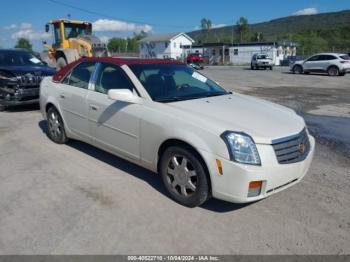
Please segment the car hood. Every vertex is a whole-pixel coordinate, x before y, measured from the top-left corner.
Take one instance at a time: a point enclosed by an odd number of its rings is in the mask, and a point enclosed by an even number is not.
[[[199,126],[219,135],[228,130],[230,131],[243,132],[253,137],[256,143],[265,144],[271,144],[272,140],[288,136],[299,133],[305,126],[305,121],[291,109],[263,100],[243,95],[235,94],[206,98],[176,102],[166,104],[177,110],[177,116],[186,119]]]
[[[30,73],[34,75],[37,75],[50,76],[55,74],[55,69],[52,68],[48,66],[0,66],[0,70],[3,70],[8,71],[16,75],[17,76],[24,75]]]

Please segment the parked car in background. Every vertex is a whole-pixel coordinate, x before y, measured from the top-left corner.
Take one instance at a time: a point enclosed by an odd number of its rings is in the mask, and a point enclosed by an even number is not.
[[[204,60],[204,58],[202,54],[198,53],[190,53],[189,55],[188,53],[187,59],[187,63],[190,64],[190,63],[197,64],[202,64]]]
[[[322,73],[326,73],[330,76],[343,76],[350,71],[350,60],[349,55],[345,54],[333,53],[319,53],[321,54],[316,54],[312,56],[305,60],[297,61],[290,65],[291,72],[299,74],[303,73],[307,74],[313,72]]]
[[[48,77],[41,82],[40,105],[43,116],[48,122],[48,136],[53,142],[63,144],[70,138],[84,141],[109,152],[160,174],[166,189],[173,199],[184,205],[192,207],[202,204],[212,196],[219,199],[240,203],[257,201],[298,183],[306,173],[312,161],[315,145],[315,140],[308,132],[303,119],[292,110],[285,107],[255,98],[226,91],[216,83],[185,64],[175,61],[156,59],[125,59],[109,57],[111,58],[84,58],[65,67],[52,78]]]
[[[266,54],[254,54],[251,59],[251,68],[252,70],[256,70],[261,68],[265,69],[269,68],[271,71],[273,68],[274,64],[271,58]]]
[[[8,106],[29,104],[38,103],[39,99],[39,88],[41,80],[46,76],[50,76],[54,74],[55,70],[49,67],[30,52],[20,49],[0,49],[0,110],[5,110]]]

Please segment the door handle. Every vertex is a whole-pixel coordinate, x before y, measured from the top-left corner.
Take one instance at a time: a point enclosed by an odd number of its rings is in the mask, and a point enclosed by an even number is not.
[[[60,94],[60,97],[61,99],[65,99],[65,95],[64,94]]]
[[[94,105],[90,105],[90,109],[94,111],[98,111],[98,107]]]

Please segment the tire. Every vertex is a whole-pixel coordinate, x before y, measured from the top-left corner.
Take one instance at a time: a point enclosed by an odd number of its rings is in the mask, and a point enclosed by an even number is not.
[[[209,182],[205,165],[198,155],[189,148],[177,146],[171,146],[165,150],[160,160],[160,166],[159,171],[165,186],[172,199],[179,203],[188,207],[195,207],[204,203],[210,197]]]
[[[269,69],[272,71],[273,69],[273,67],[271,65]]]
[[[302,74],[303,73],[303,69],[302,66],[298,65],[295,65],[293,68],[293,73],[298,74]]]
[[[252,63],[250,68],[251,68],[252,71],[254,69]]]
[[[328,75],[331,76],[338,76],[339,74],[339,69],[335,66],[330,66],[327,70]]]
[[[345,76],[347,74],[344,72],[340,73],[339,72],[339,76]]]
[[[8,108],[6,106],[2,105],[0,105],[0,112],[2,112],[6,110]]]
[[[56,66],[56,70],[58,71],[67,65],[67,62],[65,58],[64,57],[60,57],[57,59]]]
[[[47,113],[47,120],[48,124],[47,133],[48,137],[54,142],[58,144],[63,144],[67,143],[68,139],[66,135],[66,134],[63,121],[59,113],[54,107],[50,107]]]

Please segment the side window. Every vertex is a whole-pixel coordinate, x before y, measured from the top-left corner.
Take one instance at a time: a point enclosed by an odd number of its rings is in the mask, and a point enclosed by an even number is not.
[[[319,61],[320,60],[320,56],[318,55],[312,57],[307,61]]]
[[[95,63],[93,62],[85,62],[87,63],[82,63],[75,67],[72,71],[69,77],[68,83],[69,85],[85,89],[88,89],[88,85],[90,80],[91,75],[94,69]],[[66,81],[66,79],[63,80]]]
[[[325,56],[324,60],[332,60],[336,59],[336,57],[331,55],[325,55],[324,58]]]
[[[128,89],[133,90],[133,85],[131,81],[121,68],[119,66],[108,64],[102,64],[99,71],[95,85],[95,91],[100,93],[107,94],[109,89]]]

